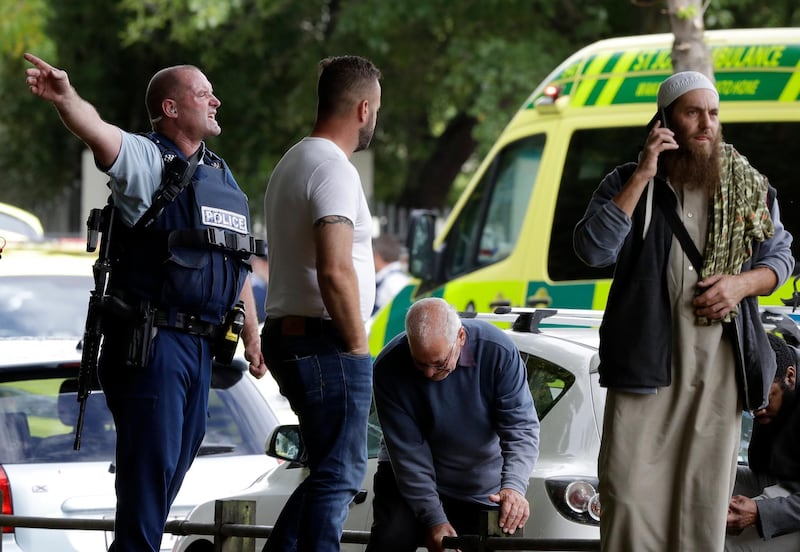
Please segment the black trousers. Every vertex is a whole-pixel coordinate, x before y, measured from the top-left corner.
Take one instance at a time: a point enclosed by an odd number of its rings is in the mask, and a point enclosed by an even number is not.
[[[374,478],[373,489],[373,522],[369,542],[365,552],[414,552],[420,546],[424,546],[425,536],[428,528],[420,523],[407,503],[398,490],[395,478],[390,462],[379,462]],[[493,509],[489,505],[463,501],[441,496],[443,507],[449,522],[459,535],[479,534],[482,512]]]

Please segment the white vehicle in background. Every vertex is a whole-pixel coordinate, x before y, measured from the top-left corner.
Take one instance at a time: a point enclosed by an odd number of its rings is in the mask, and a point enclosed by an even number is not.
[[[3,494],[2,514],[72,518],[113,519],[115,510],[114,471],[115,429],[101,390],[89,395],[80,451],[73,451],[74,425],[77,418],[76,378],[80,357],[75,340],[50,340],[33,356],[22,341],[0,341],[3,354],[0,360],[0,490]],[[189,471],[170,512],[169,519],[183,519],[199,503],[246,488],[259,476],[277,465],[277,461],[263,455],[263,443],[278,420],[246,371],[246,363],[238,358],[231,367],[215,366],[209,402],[208,429],[198,456]],[[4,528],[2,547],[3,552],[104,552],[114,537],[110,532],[51,529]],[[165,533],[160,549],[171,550],[175,536]]]
[[[58,245],[44,242],[10,244],[5,247],[0,262],[0,339],[63,338],[74,338],[75,344],[82,337],[90,289],[94,288],[91,268],[97,256],[71,250],[65,253]]]
[[[35,242],[44,240],[44,231],[40,220],[37,216],[30,212],[9,204],[0,202],[0,244],[30,241]]]
[[[75,384],[81,353],[78,346],[82,337],[90,289],[94,287],[92,276],[93,255],[55,251],[46,243],[7,245],[0,260],[0,491],[2,495],[2,514],[64,518],[113,519],[116,505],[113,468],[114,464],[115,429],[102,392],[98,389],[89,396],[80,452],[73,450],[74,428],[78,413]],[[279,462],[264,455],[264,443],[279,421],[255,379],[247,373],[247,364],[239,355],[231,366],[215,366],[210,395],[206,437],[170,511],[170,519],[183,519],[197,504],[244,489]],[[105,552],[114,536],[109,532],[82,530],[3,528],[1,549],[5,552]],[[165,534],[160,549],[171,550],[175,537]]]
[[[510,323],[512,327],[506,330],[519,349],[527,368],[528,382],[541,423],[538,461],[530,476],[527,498],[531,505],[531,516],[524,529],[524,538],[598,542],[601,501],[597,488],[597,458],[599,451],[606,390],[599,385],[598,327],[602,318],[602,311],[563,309],[505,309],[510,314],[476,316],[492,321]],[[273,526],[286,500],[308,473],[302,461],[304,450],[297,425],[282,425],[275,429],[267,445],[267,454],[287,461],[273,471],[265,474],[248,489],[221,499],[255,501],[255,524]],[[360,492],[351,504],[344,530],[369,532],[372,519],[372,485],[382,433],[373,407],[368,425],[368,470]],[[769,307],[762,317],[766,330],[791,333],[800,341],[797,315],[790,307]],[[173,552],[214,552],[213,536],[189,535],[177,540]],[[214,521],[215,502],[210,501],[198,506],[187,518],[191,522],[210,523]],[[743,415],[740,462],[746,462],[752,419]],[[341,549],[348,552],[363,552],[365,545],[343,543]],[[256,539],[256,550],[262,550],[265,539]]]
[[[596,461],[599,448],[605,390],[598,383],[597,329],[602,313],[595,311],[562,311],[571,315],[568,319],[560,314],[544,320],[541,324],[570,324],[576,327],[550,327],[540,332],[540,319],[547,311],[523,309],[522,314],[478,316],[514,323],[514,328],[507,331],[518,347],[527,366],[528,380],[541,422],[539,459],[530,479],[527,497],[532,507],[532,515],[524,530],[524,536],[530,538],[599,540],[599,501],[597,495]],[[308,472],[299,459],[303,453],[297,426],[285,425],[276,429],[268,445],[268,454],[289,460],[261,478],[248,489],[223,498],[255,501],[256,524],[272,526],[287,499]],[[373,408],[369,423],[368,447],[369,453],[368,472],[360,492],[351,505],[345,531],[370,531],[372,516],[372,482],[377,463],[376,457],[380,445],[381,431]],[[173,552],[213,552],[213,536],[191,535],[178,538]],[[214,500],[198,506],[187,518],[191,522],[212,523],[214,514]],[[365,545],[343,544],[342,551],[362,551]],[[261,550],[265,541],[257,538],[255,550]]]

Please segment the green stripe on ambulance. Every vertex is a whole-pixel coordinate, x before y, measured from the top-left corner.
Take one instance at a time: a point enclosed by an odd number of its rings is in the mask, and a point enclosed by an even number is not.
[[[576,61],[546,84],[562,87],[562,95],[570,95],[570,107],[615,105],[638,103],[654,103],[659,83],[672,72],[671,51],[666,48],[629,52],[623,51],[593,55],[585,59]],[[793,45],[725,46],[712,47],[717,87],[722,101],[774,101],[795,102],[800,96],[800,75],[795,71],[800,64],[800,47]],[[525,104],[525,109],[533,108],[535,101]]]

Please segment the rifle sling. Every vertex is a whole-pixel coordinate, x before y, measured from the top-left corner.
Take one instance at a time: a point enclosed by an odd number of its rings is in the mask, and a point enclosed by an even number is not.
[[[180,181],[174,182],[171,181],[170,174],[165,163],[164,171],[162,179],[162,183],[154,195],[153,200],[150,206],[136,223],[133,228],[140,229],[149,226],[163,211],[188,185],[195,171],[200,159],[206,151],[202,143],[198,149],[189,159]],[[178,160],[181,158],[177,157],[174,159]]]

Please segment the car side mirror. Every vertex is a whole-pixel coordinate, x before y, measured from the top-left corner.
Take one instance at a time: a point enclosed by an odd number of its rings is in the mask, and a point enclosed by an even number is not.
[[[409,257],[408,266],[410,274],[424,281],[430,281],[435,278],[436,262],[436,256],[433,246],[436,228],[436,215],[433,211],[423,210],[413,210],[410,216],[407,244]]]
[[[305,448],[300,430],[299,425],[280,425],[274,429],[267,441],[265,451],[268,456],[282,460],[304,464],[307,460],[307,452]]]
[[[214,389],[227,389],[239,382],[248,370],[248,362],[241,357],[235,357],[230,364],[225,364],[214,360],[212,365],[211,386]]]

